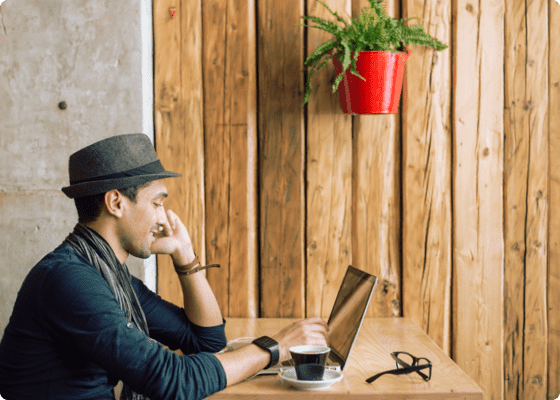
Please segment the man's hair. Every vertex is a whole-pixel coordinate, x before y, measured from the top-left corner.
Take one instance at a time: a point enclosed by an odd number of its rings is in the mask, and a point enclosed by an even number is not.
[[[94,222],[99,217],[104,206],[104,198],[106,193],[102,193],[95,195],[87,196],[74,199],[78,215],[78,222],[84,224]],[[154,182],[151,181],[135,186],[120,189],[116,189],[134,203],[136,203],[138,194],[140,190],[148,186]]]

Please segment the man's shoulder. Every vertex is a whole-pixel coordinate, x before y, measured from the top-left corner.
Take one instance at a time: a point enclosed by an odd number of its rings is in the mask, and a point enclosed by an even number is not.
[[[36,265],[46,265],[50,266],[55,265],[63,265],[71,263],[92,265],[86,258],[85,258],[72,249],[63,245],[61,245],[49,253],[44,256]]]
[[[26,281],[35,288],[39,297],[45,299],[49,298],[54,302],[62,302],[65,297],[76,299],[80,295],[86,296],[92,293],[111,296],[112,292],[100,273],[88,260],[71,249],[65,246],[61,246],[45,256],[31,271]]]
[[[88,274],[88,272],[94,275],[100,275],[97,270],[87,259],[68,247],[61,245],[54,250],[46,255],[34,266],[30,272],[33,275],[51,275],[70,274],[77,273],[83,276]]]

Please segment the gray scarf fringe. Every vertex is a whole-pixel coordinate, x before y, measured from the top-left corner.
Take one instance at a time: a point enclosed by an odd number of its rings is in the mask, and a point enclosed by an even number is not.
[[[107,282],[114,294],[127,319],[135,324],[141,332],[149,336],[146,318],[131,282],[131,276],[126,264],[121,264],[109,244],[98,233],[82,224],[78,223],[62,244],[72,249],[90,261],[96,268]],[[128,385],[123,382],[123,389],[121,393],[121,400],[150,400],[142,395],[134,392]]]

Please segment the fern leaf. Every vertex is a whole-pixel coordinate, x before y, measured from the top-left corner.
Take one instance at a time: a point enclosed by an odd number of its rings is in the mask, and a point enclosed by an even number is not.
[[[325,42],[317,47],[312,54],[307,57],[305,61],[306,66],[312,65],[316,63],[333,49],[337,45],[336,40],[330,40],[332,41]]]

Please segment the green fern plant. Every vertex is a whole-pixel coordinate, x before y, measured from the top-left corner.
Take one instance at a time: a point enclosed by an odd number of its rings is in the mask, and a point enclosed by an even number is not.
[[[314,72],[324,66],[330,60],[335,57],[339,57],[343,68],[341,73],[337,75],[332,88],[334,94],[348,69],[350,69],[351,73],[365,80],[356,70],[356,60],[361,51],[404,51],[407,44],[419,45],[441,50],[448,47],[426,33],[421,25],[406,26],[407,21],[418,18],[396,19],[388,16],[384,6],[384,0],[369,0],[370,7],[362,8],[357,18],[352,19],[348,22],[321,1],[316,0],[329,11],[337,22],[329,21],[319,17],[307,16],[301,17],[308,22],[301,25],[305,27],[320,29],[333,35],[332,39],[319,45],[311,55],[306,58],[305,65],[311,68],[308,75],[305,89],[304,104],[308,102],[311,92],[311,79]]]

